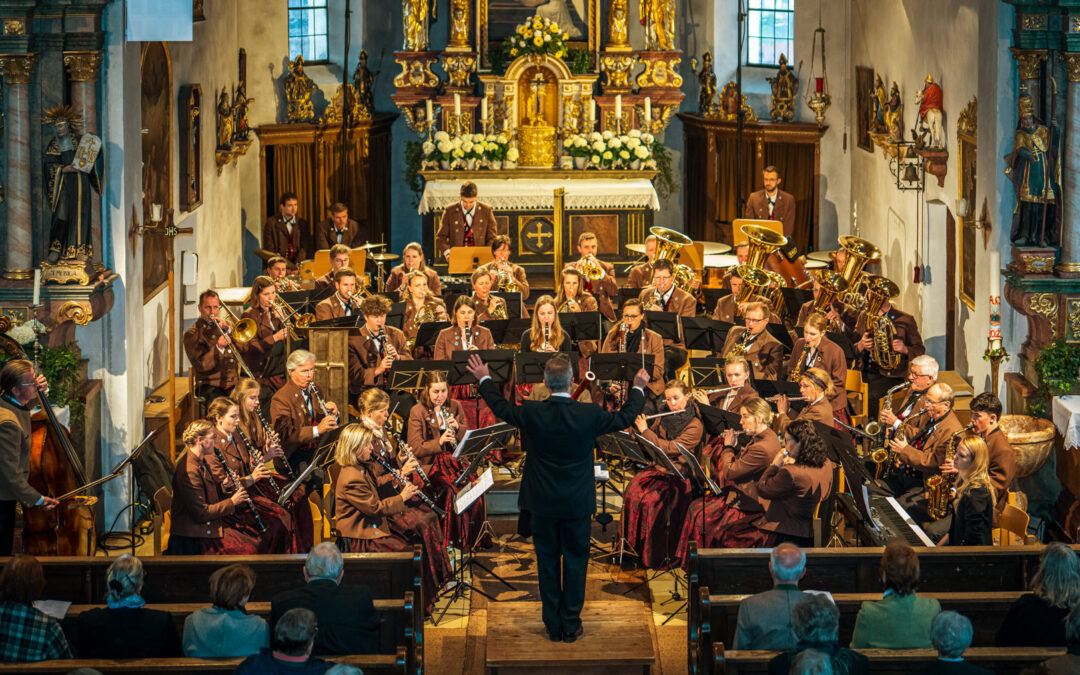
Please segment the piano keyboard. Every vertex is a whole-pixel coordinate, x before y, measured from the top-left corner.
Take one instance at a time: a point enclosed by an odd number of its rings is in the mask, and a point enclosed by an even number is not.
[[[934,547],[934,543],[896,500],[893,496],[887,497],[874,496],[870,498],[871,515],[877,528],[882,534],[885,542],[898,536],[903,538],[913,546],[919,546]]]

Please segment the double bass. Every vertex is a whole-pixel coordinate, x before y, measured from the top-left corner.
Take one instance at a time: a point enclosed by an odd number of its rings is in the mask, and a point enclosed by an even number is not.
[[[39,390],[37,394],[43,417],[35,415],[31,430],[32,443],[28,479],[29,484],[41,494],[55,498],[65,497],[56,508],[49,510],[42,507],[23,507],[24,527],[22,535],[25,553],[36,556],[70,556],[93,555],[96,547],[96,534],[93,507],[98,498],[81,495],[67,496],[87,486],[82,463],[73,446],[67,431],[59,423],[45,394]],[[12,327],[10,317],[0,317],[0,346],[15,358],[30,360],[22,346],[5,333]]]

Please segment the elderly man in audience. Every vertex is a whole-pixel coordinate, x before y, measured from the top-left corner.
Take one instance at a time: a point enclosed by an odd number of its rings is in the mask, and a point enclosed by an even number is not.
[[[1065,618],[1072,609],[1080,604],[1080,560],[1075,552],[1064,543],[1056,542],[1047,545],[1043,552],[1040,565],[1032,580],[1031,586],[1032,592],[1022,595],[1014,602],[996,634],[996,645],[1003,647],[1059,647],[1066,644]]]
[[[973,637],[973,629],[970,619],[954,611],[943,611],[936,616],[931,624],[931,640],[938,653],[938,661],[918,671],[918,675],[992,675],[992,671],[976,666],[964,660],[963,653],[971,644]]]
[[[341,584],[343,573],[343,560],[340,550],[332,542],[323,542],[312,548],[307,557],[304,570],[306,587],[280,592],[272,600],[270,623],[275,630],[278,618],[294,607],[304,607],[314,611],[319,621],[319,629],[313,652],[318,655],[330,654],[337,655],[375,653],[378,649],[379,618],[374,608],[371,591],[367,586]]]
[[[33,605],[42,595],[46,583],[41,564],[32,556],[19,554],[7,560],[0,575],[0,663],[19,663],[58,659],[74,658],[74,654],[65,636],[58,620],[39,611]]]
[[[107,572],[107,608],[97,608],[79,614],[76,649],[82,658],[145,658],[181,656],[180,639],[170,613],[144,607],[145,601],[141,596],[144,574],[142,562],[131,554],[123,554],[112,563]]]
[[[297,607],[285,612],[274,624],[272,640],[272,649],[263,649],[257,654],[249,657],[242,662],[234,672],[234,675],[323,675],[334,665],[312,655],[317,633],[319,628],[315,613],[308,609]]]
[[[806,554],[794,544],[783,543],[772,549],[769,566],[774,585],[772,589],[751,596],[742,601],[739,607],[734,648],[741,650],[781,650],[795,648],[796,638],[791,625],[791,607],[804,595],[798,588],[798,583],[805,573]]]
[[[214,571],[209,578],[211,607],[198,610],[186,617],[183,638],[184,656],[206,658],[250,656],[269,646],[269,626],[262,617],[246,614],[245,607],[256,584],[256,574],[250,566],[242,564],[232,564]]]
[[[1070,611],[1065,620],[1066,641],[1067,653],[1047,660],[1035,667],[1024,671],[1024,675],[1070,675],[1080,672],[1080,605]]]
[[[851,645],[853,649],[879,648],[890,649],[931,648],[930,623],[941,610],[939,600],[932,598],[917,597],[915,592],[920,576],[920,567],[916,552],[904,540],[893,540],[885,548],[880,565],[880,576],[885,589],[882,600],[863,602],[856,618]]]
[[[870,675],[869,659],[864,655],[838,645],[839,621],[839,611],[829,596],[818,593],[806,593],[792,608],[790,618],[797,641],[795,647],[776,656],[769,663],[769,675],[779,675],[797,671],[789,668],[802,652],[815,651],[827,655],[831,670],[826,672],[844,673],[848,675]]]

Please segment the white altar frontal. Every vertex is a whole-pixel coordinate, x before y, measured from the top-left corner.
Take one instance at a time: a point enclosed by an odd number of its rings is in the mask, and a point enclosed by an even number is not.
[[[554,245],[554,191],[561,187],[565,189],[562,246],[565,260],[575,259],[578,235],[591,231],[598,237],[598,257],[617,265],[635,260],[639,257],[625,248],[627,244],[643,242],[659,208],[659,199],[651,179],[653,171],[601,171],[516,169],[499,171],[422,171],[426,184],[417,209],[424,219],[424,250],[435,251],[435,236],[445,207],[458,202],[461,183],[469,180],[477,185],[479,200],[491,206],[501,230],[511,237],[512,260],[525,267],[529,273],[551,274]],[[445,263],[439,258],[435,266],[441,273],[445,272]]]

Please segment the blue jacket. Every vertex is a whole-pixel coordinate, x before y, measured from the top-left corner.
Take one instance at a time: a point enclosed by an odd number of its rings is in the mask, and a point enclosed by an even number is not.
[[[242,609],[226,610],[216,606],[199,610],[186,617],[183,638],[183,651],[185,656],[202,658],[229,657],[244,657],[259,653],[260,649],[269,647],[269,628],[267,622],[260,617],[246,614]]]

